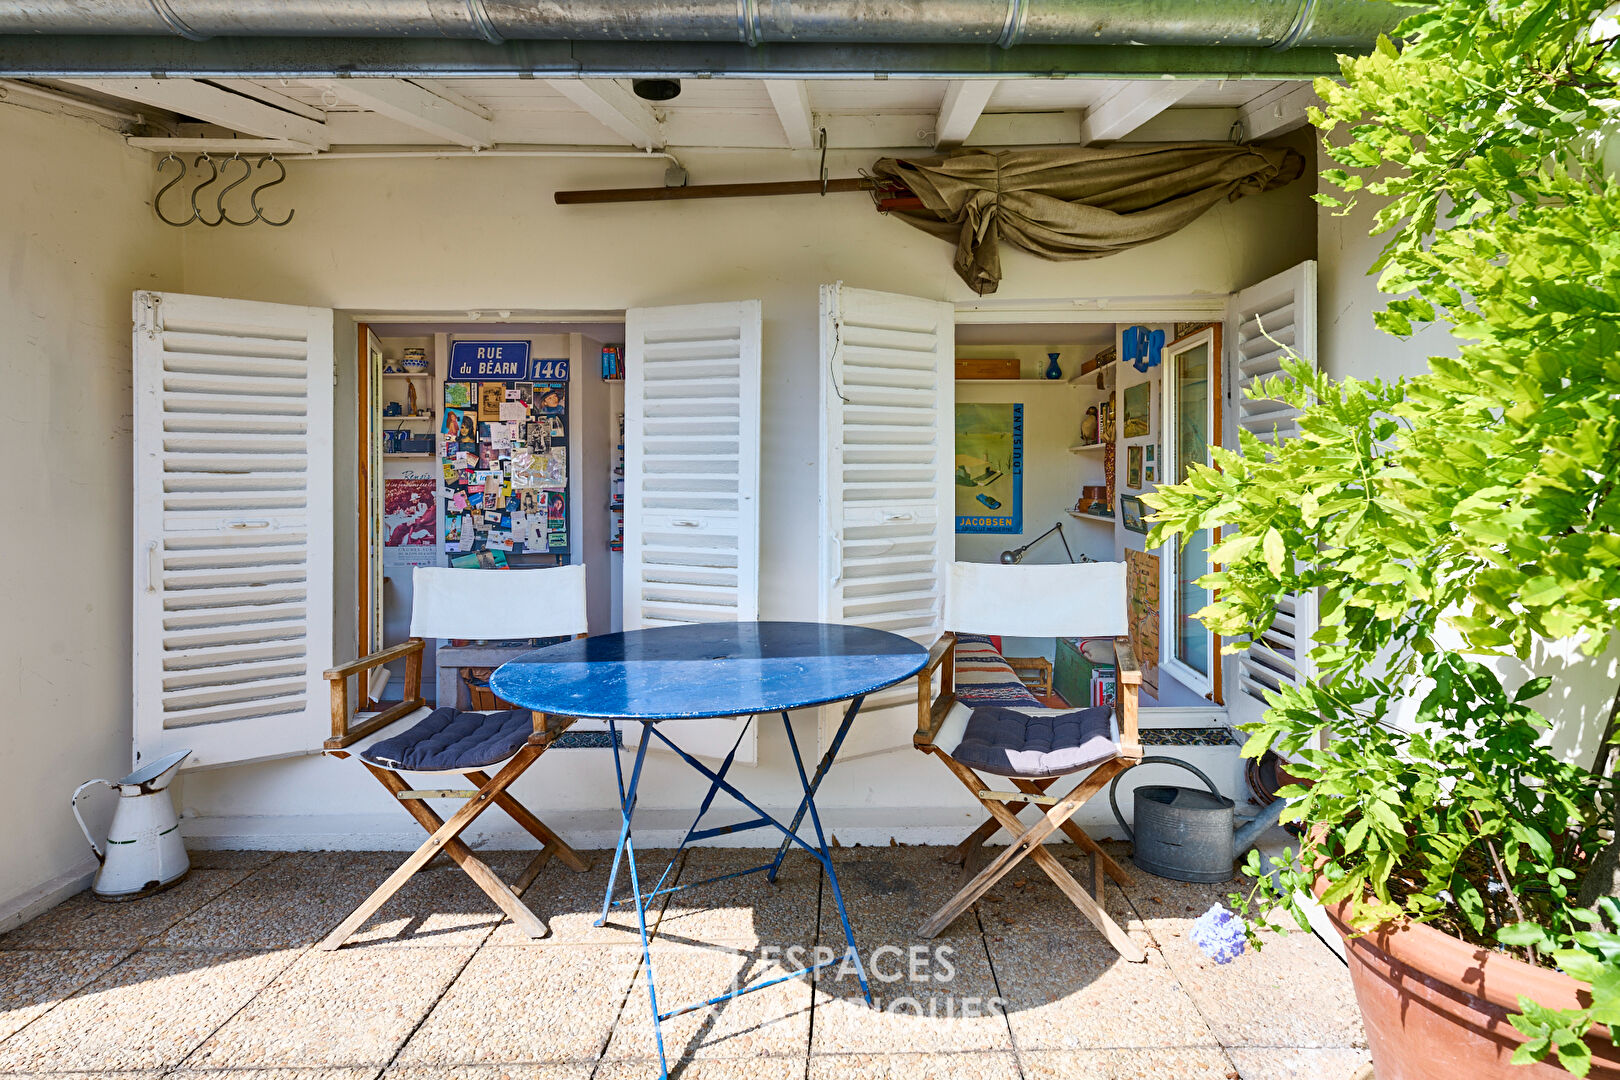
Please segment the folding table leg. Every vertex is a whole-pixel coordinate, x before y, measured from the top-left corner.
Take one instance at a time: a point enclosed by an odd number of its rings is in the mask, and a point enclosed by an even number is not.
[[[675,867],[681,855],[697,831],[697,827],[710,808],[723,780],[733,763],[737,751],[755,717],[751,714],[740,728],[733,746],[723,761],[716,779],[712,780],[710,788],[702,801],[692,824],[672,855],[670,860],[649,896],[658,896],[662,892],[664,884]]]
[[[807,808],[814,828],[828,880],[832,887],[834,900],[846,939],[847,955],[853,958],[859,983],[868,1006],[873,1003],[865,972],[857,950],[840,887],[814,803],[814,789],[805,772],[788,713],[783,711],[782,717],[786,733],[805,795],[801,810]],[[845,729],[859,707],[861,699],[857,698],[828,754],[835,751]],[[825,770],[818,770],[817,784]],[[824,761],[830,764],[830,757]]]
[[[796,834],[820,784],[833,763],[844,739],[864,701],[864,696],[852,699],[846,710],[843,720],[818,765],[813,778],[805,789],[805,793],[788,827],[789,834]],[[774,883],[791,841],[791,835],[784,837],[766,878]],[[787,714],[783,713],[784,722],[787,723]]]
[[[604,902],[603,915],[596,925],[602,924],[611,905],[618,867],[622,857],[627,856],[630,883],[634,896],[652,1019],[660,1067],[660,1080],[667,1080],[668,1071],[661,1031],[661,1026],[646,923],[645,899],[640,889],[631,826],[639,781],[653,729],[651,723],[645,723],[628,788],[625,784],[618,750],[614,751],[615,772],[620,794],[622,824],[619,842]],[[616,724],[610,720],[610,730],[613,736],[613,746],[618,747]]]

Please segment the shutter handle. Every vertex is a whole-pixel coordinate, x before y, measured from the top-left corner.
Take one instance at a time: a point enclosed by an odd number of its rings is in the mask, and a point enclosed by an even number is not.
[[[906,522],[914,520],[914,514],[908,510],[901,512],[885,512],[884,519],[887,522]]]
[[[671,520],[671,525],[674,527],[695,528],[700,527],[699,521],[684,519]]]
[[[271,523],[267,520],[238,520],[226,522],[226,527],[232,529],[258,529],[270,527]]]
[[[157,592],[157,582],[161,572],[158,558],[159,542],[155,540],[149,542],[147,546],[147,575],[146,592],[151,593]]]
[[[829,535],[832,548],[831,561],[833,570],[830,580],[831,586],[836,586],[843,580],[843,563],[841,538],[837,535]]]

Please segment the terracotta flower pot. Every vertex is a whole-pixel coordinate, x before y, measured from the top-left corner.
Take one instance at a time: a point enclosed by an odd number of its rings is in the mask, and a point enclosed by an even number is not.
[[[1378,1080],[1549,1080],[1571,1076],[1552,1058],[1531,1066],[1511,1065],[1511,1055],[1525,1039],[1507,1019],[1518,1010],[1519,994],[1550,1008],[1578,1008],[1588,1003],[1582,984],[1552,969],[1536,967],[1499,952],[1481,948],[1426,925],[1406,922],[1386,923],[1363,935],[1354,935],[1345,922],[1348,900],[1325,909],[1347,947],[1348,964]],[[1620,1048],[1611,1043],[1606,1028],[1594,1028],[1586,1040],[1594,1055],[1590,1080],[1620,1080]]]

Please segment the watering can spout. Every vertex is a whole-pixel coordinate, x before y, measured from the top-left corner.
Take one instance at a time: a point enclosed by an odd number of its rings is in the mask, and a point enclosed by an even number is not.
[[[1265,807],[1256,818],[1235,831],[1233,838],[1234,855],[1240,857],[1256,844],[1265,833],[1279,822],[1281,814],[1286,805],[1286,800],[1278,798]]]

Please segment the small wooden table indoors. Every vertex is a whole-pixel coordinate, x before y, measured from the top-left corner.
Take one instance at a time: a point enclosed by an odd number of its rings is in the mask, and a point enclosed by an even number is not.
[[[814,798],[867,694],[916,676],[927,660],[926,649],[898,635],[862,627],[792,622],[741,622],[671,626],[575,640],[530,652],[501,666],[491,678],[491,689],[502,699],[542,714],[607,720],[616,735],[619,723],[640,723],[644,728],[627,781],[621,756],[614,750],[622,823],[599,925],[614,905],[635,904],[662,1076],[667,1076],[661,1022],[842,961],[842,957],[811,966],[807,971],[764,979],[705,1001],[660,1010],[646,928],[646,903],[661,895],[763,870],[773,881],[790,846],[796,844],[820,862],[827,876],[862,990],[870,1004],[870,994]],[[772,859],[756,868],[686,885],[664,888],[675,858],[651,891],[641,891],[634,856],[632,823],[646,752],[655,738],[710,781],[710,788],[676,854],[695,841],[762,828],[780,831],[782,840]],[[779,714],[803,789],[791,823],[782,824],[726,779],[747,724],[717,771],[677,746],[658,725],[662,721],[691,718],[753,717]],[[807,774],[789,717],[789,710],[849,701],[838,730],[813,774]],[[698,828],[718,792],[723,790],[758,817],[707,829]],[[628,868],[631,896],[613,899],[620,865]],[[814,831],[814,844],[798,834],[807,813]]]

